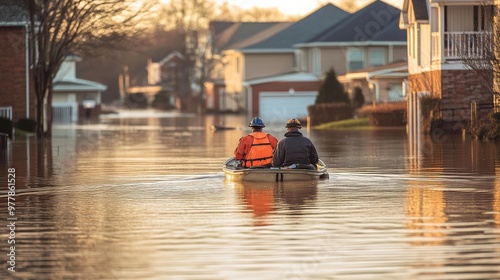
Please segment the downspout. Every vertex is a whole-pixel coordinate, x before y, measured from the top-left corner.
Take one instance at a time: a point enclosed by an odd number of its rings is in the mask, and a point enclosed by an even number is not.
[[[25,65],[26,69],[25,71],[26,93],[26,118],[29,119],[30,117],[30,94],[29,67],[29,27],[27,22],[25,25],[25,53],[26,57],[25,61],[26,61]]]

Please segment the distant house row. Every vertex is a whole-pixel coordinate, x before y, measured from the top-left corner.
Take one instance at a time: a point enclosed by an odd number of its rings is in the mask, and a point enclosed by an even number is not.
[[[361,88],[367,102],[376,103],[404,100],[402,83],[407,76],[407,40],[406,31],[399,28],[400,10],[382,1],[374,1],[352,14],[331,4],[327,4],[296,22],[211,22],[210,27],[213,58],[217,62],[212,80],[206,83],[206,106],[208,110],[223,111],[245,111],[254,116],[258,115],[270,121],[282,121],[292,117],[307,117],[307,106],[314,103],[322,78],[329,69],[333,68],[350,94],[356,86]]]

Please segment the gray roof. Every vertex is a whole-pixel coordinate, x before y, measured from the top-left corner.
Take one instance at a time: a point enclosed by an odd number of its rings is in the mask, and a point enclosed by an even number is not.
[[[27,11],[18,5],[11,3],[15,3],[12,1],[3,1],[0,5],[0,25],[23,25],[27,22],[29,22],[29,17]]]
[[[400,10],[390,5],[378,0],[376,0],[333,27],[308,41],[309,43],[318,42],[355,42],[378,41],[389,41],[406,42],[407,38],[405,30],[399,29],[399,22]]]
[[[427,7],[426,0],[411,0],[412,2],[413,7],[415,15],[415,19],[418,21],[419,20],[423,20],[427,21],[429,20],[428,11]]]
[[[234,44],[242,40],[244,40],[258,33],[276,25],[281,22],[238,22],[233,24],[227,28],[214,39],[214,47],[217,52],[228,49]]]
[[[293,48],[293,45],[299,43],[306,42],[318,34],[326,30],[351,15],[347,12],[331,4],[326,4],[326,5],[298,21],[272,36],[266,39],[251,45],[246,46],[242,49],[289,49]]]

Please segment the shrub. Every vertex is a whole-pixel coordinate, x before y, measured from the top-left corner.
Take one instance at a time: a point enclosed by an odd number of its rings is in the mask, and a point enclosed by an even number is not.
[[[478,122],[475,126],[471,127],[471,133],[474,138],[482,140],[494,140],[500,138],[500,113],[492,113],[488,118],[484,118],[478,121]]]
[[[358,115],[368,117],[371,125],[376,126],[404,126],[406,123],[406,102],[398,102],[396,103],[389,103],[377,105],[376,107],[369,106],[365,106],[358,110]]]
[[[158,92],[160,93],[156,94],[152,103],[152,107],[160,109],[165,109],[165,110],[169,109],[173,109],[176,107],[170,103],[170,97],[168,93],[164,92]]]
[[[349,119],[353,117],[353,111],[352,107],[348,104],[344,103],[324,103],[308,106],[308,112],[311,119],[311,125],[317,125],[334,121],[344,120],[345,119]]]
[[[143,93],[137,93],[135,94],[130,94],[126,95],[125,100],[125,106],[128,108],[146,108],[148,105],[147,99],[145,94]]]
[[[12,138],[12,127],[13,129],[12,121],[9,119],[4,117],[0,117],[0,133],[8,134],[10,138],[11,136]]]
[[[36,121],[32,119],[28,119],[24,118],[23,119],[19,119],[17,123],[17,128],[24,131],[29,132],[36,132],[37,127],[36,126]]]
[[[343,86],[338,80],[335,72],[333,68],[331,68],[326,74],[325,80],[324,80],[319,89],[318,97],[316,97],[315,104],[328,103],[333,103],[331,102],[340,103],[350,103],[349,96],[345,91]]]

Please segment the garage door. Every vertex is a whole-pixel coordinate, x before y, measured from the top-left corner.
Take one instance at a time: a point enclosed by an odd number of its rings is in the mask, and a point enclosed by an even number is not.
[[[261,92],[259,95],[259,115],[266,123],[271,123],[282,124],[291,118],[306,118],[308,115],[307,107],[315,103],[317,92],[296,92],[292,93],[286,92]]]

